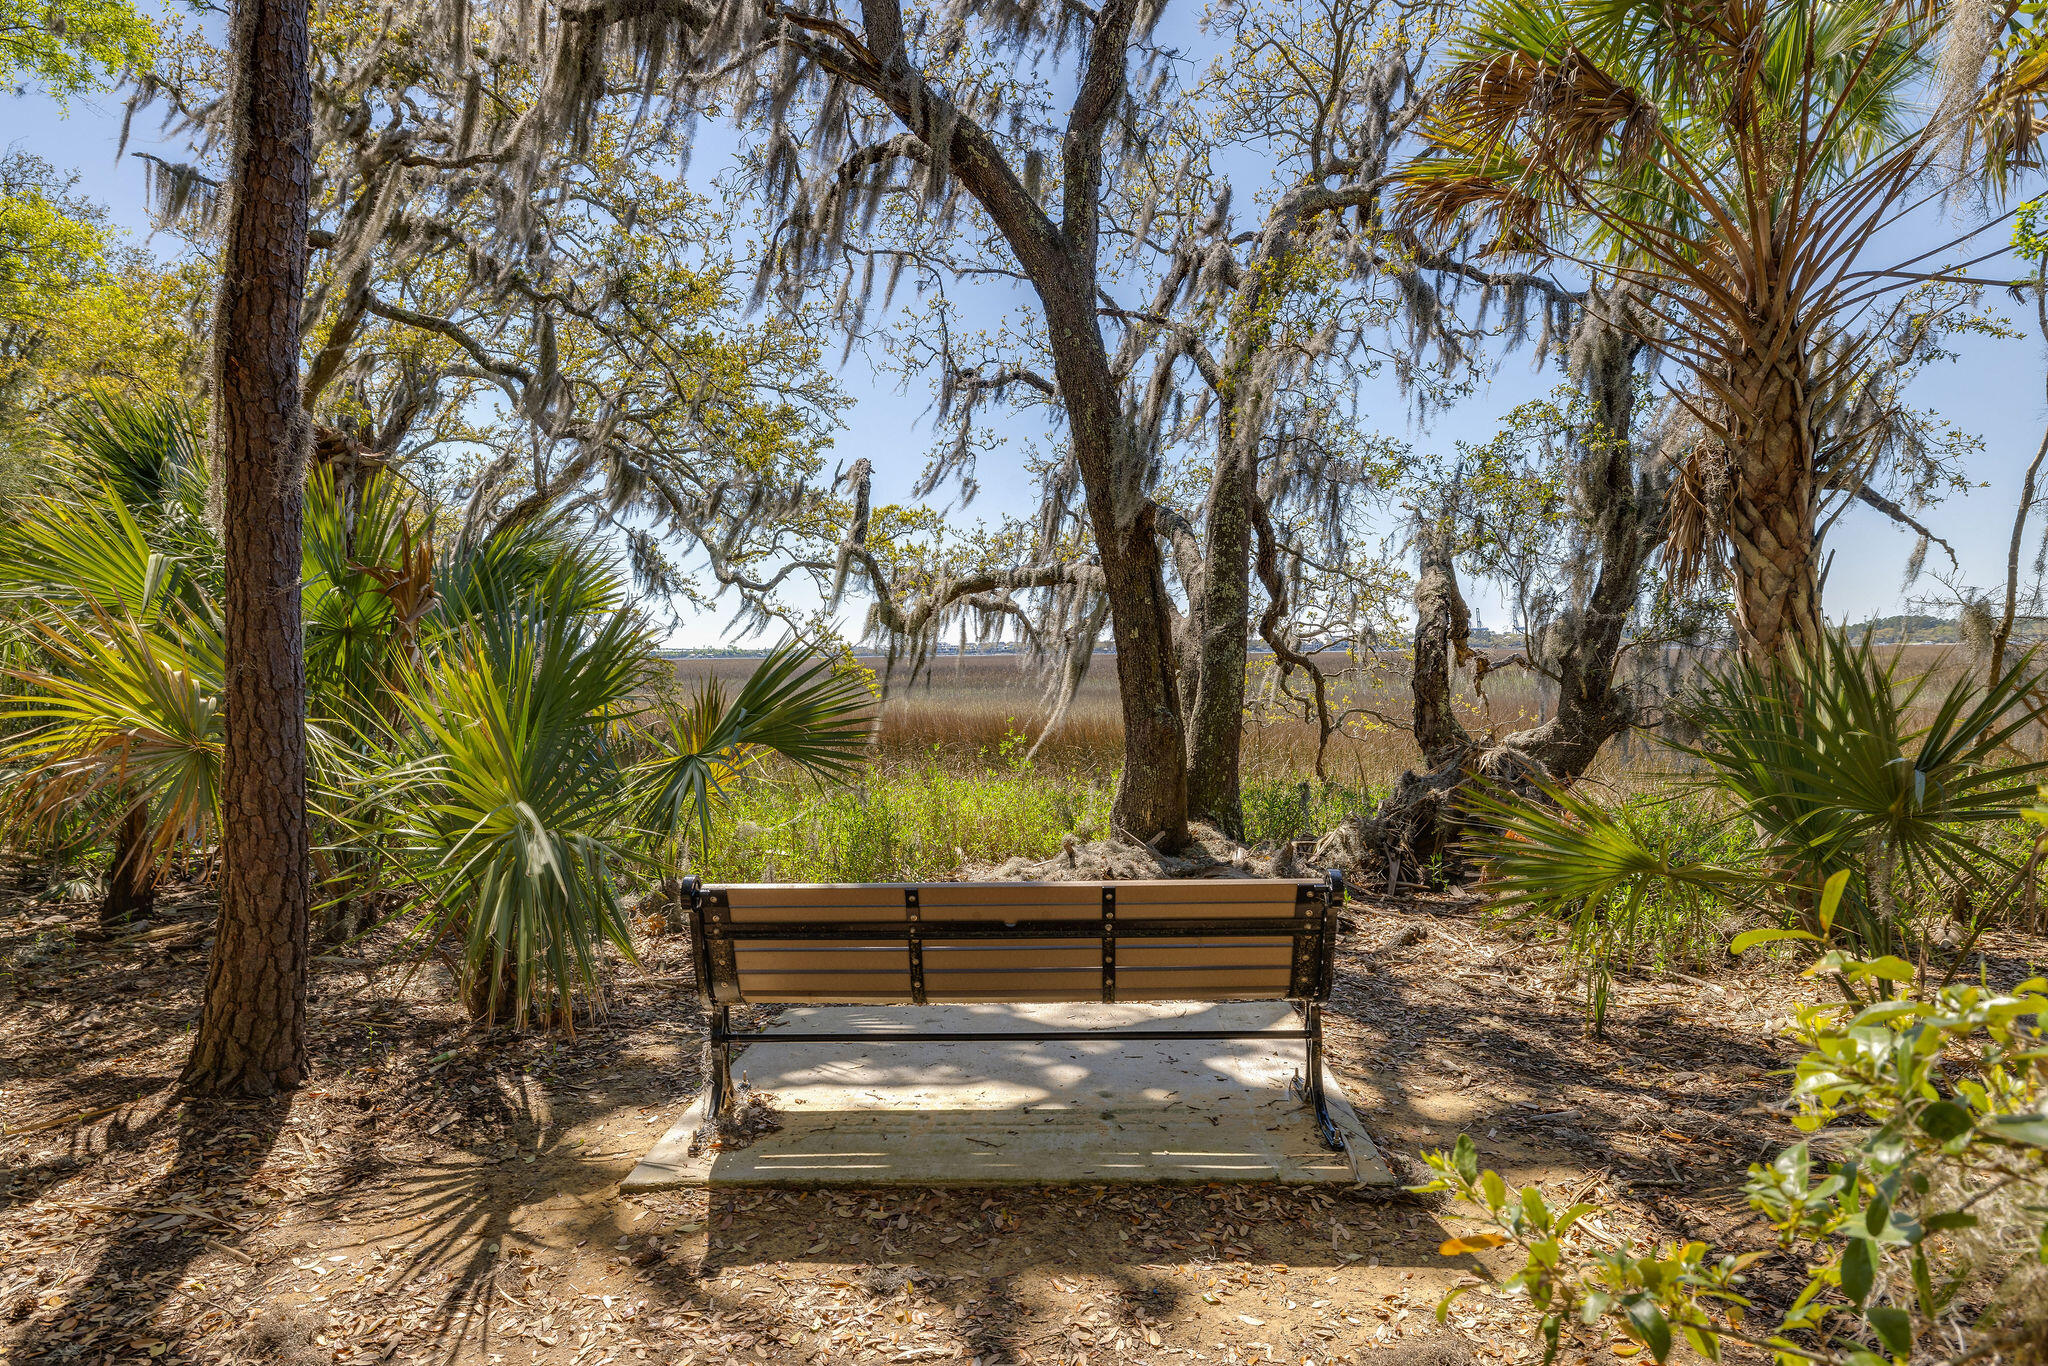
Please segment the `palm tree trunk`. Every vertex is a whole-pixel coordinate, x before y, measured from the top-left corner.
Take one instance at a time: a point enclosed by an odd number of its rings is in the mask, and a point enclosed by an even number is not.
[[[1812,405],[1805,384],[1803,348],[1787,345],[1790,355],[1738,379],[1731,426],[1734,485],[1729,506],[1729,537],[1733,551],[1738,641],[1747,656],[1758,661],[1780,659],[1799,644],[1817,641],[1822,629],[1815,533],[1816,491]]]
[[[138,799],[129,809],[116,833],[116,842],[105,893],[98,910],[100,927],[111,930],[148,916],[155,905],[156,873],[150,845],[149,813],[147,803]]]
[[[300,1084],[306,1072],[306,980],[310,900],[309,837],[306,806],[305,683],[300,597],[303,462],[310,437],[299,390],[299,317],[304,296],[312,155],[307,0],[238,0],[232,31],[234,128],[231,200],[215,326],[218,366],[216,380],[225,571],[225,740],[221,784],[221,902],[201,1019],[180,1085],[190,1093],[264,1095]]]

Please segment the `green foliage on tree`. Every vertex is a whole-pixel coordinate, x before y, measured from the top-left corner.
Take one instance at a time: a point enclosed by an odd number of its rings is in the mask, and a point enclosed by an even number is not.
[[[61,100],[102,87],[126,73],[148,69],[158,44],[155,27],[125,0],[0,0],[0,84],[20,90],[34,84]]]
[[[26,153],[0,154],[0,506],[35,485],[40,462],[62,455],[51,434],[60,409],[91,386],[108,386],[134,394],[173,395],[183,392],[198,349],[187,316],[203,290],[203,271],[197,264],[167,271],[146,253],[124,243],[100,206],[76,194],[74,179]]]

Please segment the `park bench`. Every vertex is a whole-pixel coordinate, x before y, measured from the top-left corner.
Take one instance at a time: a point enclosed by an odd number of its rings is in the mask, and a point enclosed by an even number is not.
[[[972,883],[706,886],[687,878],[692,952],[708,1023],[711,1066],[706,1116],[722,1114],[732,1093],[732,1044],[1058,1041],[1062,1040],[1301,1039],[1306,1044],[1302,1091],[1329,1146],[1343,1148],[1325,1103],[1320,1012],[1331,991],[1337,912],[1345,892],[1340,872],[1319,881],[1236,879],[1060,883]],[[729,1010],[740,1004],[852,1005],[1284,1000],[1297,1006],[1300,1029],[1255,1031],[1148,1029],[838,1032],[786,1031],[733,1035]]]

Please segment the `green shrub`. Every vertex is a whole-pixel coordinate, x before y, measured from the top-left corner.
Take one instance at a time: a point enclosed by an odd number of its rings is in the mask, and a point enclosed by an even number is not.
[[[1925,956],[1923,913],[1941,906],[2010,900],[2027,876],[2003,827],[2016,826],[2044,764],[2014,761],[2008,743],[2031,719],[2029,699],[2039,687],[2029,658],[1987,683],[1961,676],[1944,690],[1923,722],[1916,719],[1926,680],[1900,680],[1892,665],[1836,633],[1780,668],[1739,661],[1712,671],[1684,710],[1701,739],[1683,752],[1699,764],[1692,800],[1601,804],[1583,793],[1546,789],[1536,800],[1482,792],[1469,802],[1483,829],[1472,839],[1503,907],[1568,924],[1567,953],[1589,966],[1589,1000],[1596,1030],[1604,1018],[1607,982],[1618,964],[1705,951],[1729,911],[1755,911],[1812,939],[1823,886],[1838,885],[1840,912],[1832,927],[1849,949],[1870,956]]]
[[[2048,979],[2034,978],[2005,995],[1970,985],[1877,1004],[1804,1006],[1790,1033],[1809,1050],[1795,1071],[1796,1124],[1816,1136],[1749,1170],[1747,1202],[1775,1230],[1777,1251],[1795,1256],[1807,1280],[1788,1308],[1771,1313],[1749,1297],[1746,1269],[1770,1249],[1724,1252],[1697,1241],[1656,1250],[1588,1243],[1572,1233],[1592,1204],[1553,1210],[1534,1187],[1514,1190],[1494,1171],[1481,1171],[1472,1139],[1462,1135],[1454,1151],[1425,1154],[1435,1177],[1417,1190],[1452,1194],[1489,1227],[1442,1244],[1447,1256],[1513,1244],[1524,1260],[1502,1288],[1527,1296],[1540,1315],[1547,1362],[1559,1355],[1563,1331],[1573,1320],[1628,1340],[1616,1353],[1644,1352],[1661,1364],[1679,1344],[1714,1362],[1734,1343],[1761,1349],[1788,1366],[1885,1366],[1891,1362],[2021,1359],[2048,1326]],[[1883,962],[1842,964],[1851,978],[1883,974]],[[1814,1147],[1831,1137],[1843,1156],[1829,1163]]]
[[[1242,793],[1245,842],[1250,845],[1275,845],[1298,839],[1319,838],[1347,816],[1374,808],[1380,795],[1366,789],[1333,783],[1290,782],[1273,778],[1257,778],[1245,782]]]

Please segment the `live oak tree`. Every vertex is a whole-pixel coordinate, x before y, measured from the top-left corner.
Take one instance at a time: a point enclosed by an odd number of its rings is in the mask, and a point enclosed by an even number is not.
[[[821,369],[814,324],[802,314],[744,321],[729,213],[680,184],[674,169],[687,148],[673,130],[634,118],[630,91],[600,100],[586,140],[575,149],[535,132],[540,44],[514,5],[327,5],[316,15],[311,39],[315,173],[308,231],[312,260],[301,326],[306,406],[316,422],[313,458],[347,481],[388,464],[460,511],[458,534],[473,541],[526,521],[553,519],[604,535],[623,549],[645,588],[686,597],[695,591],[681,561],[697,545],[750,555],[758,535],[820,501],[813,481],[841,399]],[[160,213],[205,244],[218,180],[212,158],[226,136],[222,52],[179,30],[143,91],[192,142],[189,162],[151,162]]]
[[[1045,499],[1036,516],[1008,518],[961,561],[892,578],[858,472],[838,554],[787,566],[867,589],[878,629],[915,651],[964,618],[1009,622],[1057,655],[1062,691],[1069,696],[1106,628],[1116,647],[1127,751],[1115,822],[1137,838],[1177,837],[1189,811],[1234,827],[1254,568],[1266,598],[1260,632],[1321,687],[1321,675],[1287,637],[1296,614],[1288,598],[1313,578],[1364,580],[1342,539],[1352,499],[1383,496],[1372,451],[1344,410],[1348,383],[1389,356],[1379,336],[1405,303],[1369,247],[1393,151],[1422,106],[1413,82],[1435,28],[1340,0],[1300,23],[1283,6],[1232,11],[1231,55],[1196,99],[1236,122],[1229,93],[1262,78],[1291,88],[1244,97],[1289,131],[1283,178],[1246,231],[1230,212],[1228,179],[1208,167],[1209,152],[1249,138],[1190,126],[1168,71],[1135,80],[1153,61],[1147,7],[849,6],[843,14],[745,5],[567,6],[556,97],[571,106],[628,60],[640,85],[669,93],[680,111],[711,104],[758,121],[762,144],[749,166],[778,219],[769,289],[785,300],[825,296],[857,337],[876,284],[908,276],[928,303],[899,330],[896,355],[937,374],[941,414],[952,430],[923,486],[971,480],[979,410],[996,401],[1043,409],[1058,447],[1038,468]],[[990,335],[954,328],[948,286],[993,278],[1028,283],[1036,309]],[[1304,36],[1316,46],[1312,70],[1283,71],[1260,55]],[[726,580],[759,595],[776,576],[733,571]],[[1426,326],[1401,356],[1447,341]],[[1054,57],[1078,54],[1069,88]],[[1362,40],[1384,18],[1393,36]]]
[[[1141,494],[1163,551],[1168,635],[1182,711],[1189,811],[1236,831],[1249,650],[1254,629],[1277,660],[1276,686],[1330,737],[1342,723],[1329,676],[1356,668],[1363,623],[1378,616],[1388,575],[1377,546],[1357,540],[1360,523],[1387,496],[1396,455],[1353,410],[1357,382],[1393,363],[1419,394],[1438,396],[1464,365],[1463,338],[1446,334],[1430,292],[1376,253],[1379,195],[1394,152],[1424,104],[1412,78],[1426,62],[1434,11],[1397,13],[1363,0],[1331,0],[1311,6],[1235,5],[1214,12],[1224,51],[1189,91],[1156,91],[1155,154],[1110,186],[1103,230],[1119,247],[1107,263],[1099,312],[1116,333],[1108,361],[1126,425],[1150,456]],[[1011,517],[1006,536],[1028,571],[926,577],[915,616],[884,610],[877,621],[901,637],[907,625],[934,634],[959,613],[1014,626],[1056,656],[1055,727],[1117,606],[1093,554],[1079,462],[1061,452],[1038,466],[1042,503],[1033,518]],[[1049,336],[1026,320],[992,332],[959,325],[942,283],[1000,271],[1001,263],[957,238],[909,231],[886,217],[848,233],[849,249],[886,254],[938,297],[903,323],[894,351],[914,368],[938,372],[948,436],[925,479],[972,476],[983,410],[994,403],[1058,417],[1061,398]],[[1221,165],[1252,149],[1274,176],[1233,209],[1233,183]],[[904,596],[870,571],[867,583],[884,600]]]
[[[1385,583],[1381,557],[1354,540],[1360,514],[1386,503],[1398,457],[1355,410],[1358,383],[1390,365],[1424,408],[1439,402],[1465,376],[1471,338],[1457,334],[1412,262],[1387,252],[1379,209],[1400,149],[1428,104],[1422,80],[1443,15],[1431,6],[1397,9],[1363,0],[1322,0],[1310,5],[1226,5],[1210,16],[1224,48],[1167,124],[1164,150],[1123,193],[1119,225],[1133,258],[1160,262],[1142,275],[1145,302],[1127,312],[1126,404],[1134,427],[1169,450],[1179,447],[1193,484],[1184,502],[1162,483],[1160,524],[1186,608],[1175,629],[1187,715],[1187,758],[1192,810],[1237,829],[1248,651],[1254,631],[1273,655],[1279,687],[1298,679],[1325,742],[1336,726],[1315,604]],[[1246,193],[1250,213],[1235,211],[1230,160],[1254,153],[1273,178]],[[1351,662],[1368,643],[1354,632],[1337,654]]]
[[[1642,346],[1608,316],[1624,299],[1588,312],[1586,291],[1569,291],[1546,276],[1488,269],[1388,229],[1380,212],[1408,132],[1430,106],[1426,74],[1444,13],[1328,0],[1312,6],[1228,7],[1225,51],[1165,126],[1161,155],[1124,187],[1111,224],[1154,269],[1119,266],[1150,294],[1141,306],[1114,309],[1134,340],[1114,358],[1131,425],[1186,462],[1151,484],[1172,583],[1187,606],[1175,614],[1192,809],[1234,828],[1249,634],[1255,628],[1276,663],[1270,679],[1327,738],[1347,715],[1332,687],[1375,639],[1363,623],[1386,613],[1393,578],[1384,555],[1362,551],[1360,529],[1400,496],[1433,503],[1432,524],[1475,509],[1446,502],[1403,448],[1367,438],[1345,404],[1361,378],[1389,365],[1422,407],[1446,401],[1476,362],[1477,341],[1493,320],[1545,362],[1568,360],[1585,398],[1556,464],[1585,532],[1557,550],[1575,571],[1542,623],[1544,647],[1524,660],[1560,689],[1558,712],[1497,748],[1525,770],[1573,778],[1640,710],[1617,672],[1662,523],[1657,455],[1631,442]],[[1465,644],[1456,555],[1424,535],[1414,725],[1428,774],[1423,789],[1439,795],[1469,779],[1481,744],[1459,726],[1448,704],[1457,671],[1476,659]],[[939,356],[965,421],[988,393],[1047,403],[1056,392],[1015,355],[963,356],[958,348]],[[1277,173],[1253,198],[1249,225],[1231,210],[1231,182],[1217,169],[1232,153],[1254,149]],[[1005,584],[986,574],[955,576],[981,612],[1009,609],[1044,583]],[[1066,657],[1084,659],[1093,645],[1088,614],[1058,598],[1037,620],[1077,625]],[[1061,469],[1051,466],[1043,525],[1060,525]],[[1396,845],[1414,844],[1413,820],[1402,814]],[[916,336],[949,336],[919,320]]]
[[[302,473],[311,439],[299,384],[299,320],[305,300],[308,204],[313,178],[306,0],[239,0],[230,38],[230,170],[216,322],[215,412],[221,532],[225,562],[224,737],[220,793],[220,906],[202,1013],[180,1083],[188,1092],[263,1095],[301,1083],[307,1066],[306,1021],[310,899],[305,667],[300,604]]]
[[[1101,312],[1107,186],[1148,153],[1147,135],[1158,114],[1143,94],[1158,54],[1149,36],[1161,8],[1150,0],[1109,0],[1098,7],[1053,3],[933,5],[907,11],[895,0],[797,7],[751,0],[601,0],[562,6],[555,78],[543,106],[580,130],[621,62],[631,65],[631,82],[688,112],[709,105],[730,110],[762,139],[760,190],[779,213],[773,286],[792,297],[808,291],[851,227],[889,198],[909,197],[942,222],[980,215],[1038,301],[1051,352],[1051,369],[1116,643],[1126,751],[1112,817],[1128,833],[1175,844],[1185,836],[1187,809],[1185,734],[1156,509],[1144,490],[1150,451],[1128,423]],[[1071,54],[1073,66],[1056,115],[1035,79],[1039,67]]]

